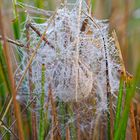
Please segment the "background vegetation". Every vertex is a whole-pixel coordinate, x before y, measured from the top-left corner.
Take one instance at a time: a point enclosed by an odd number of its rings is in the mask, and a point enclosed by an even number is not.
[[[60,5],[60,0],[16,0],[4,0],[0,0],[0,39],[4,41],[0,41],[0,139],[8,140],[11,139],[44,139],[45,132],[47,133],[49,126],[47,119],[47,117],[44,122],[43,116],[45,116],[44,112],[40,109],[40,117],[39,130],[37,130],[36,123],[33,123],[35,119],[36,115],[29,110],[27,110],[23,113],[21,113],[25,107],[21,106],[16,100],[16,90],[13,76],[13,72],[16,68],[16,64],[14,60],[14,56],[13,53],[16,54],[16,50],[13,49],[11,44],[7,43],[7,37],[15,40],[19,40],[21,36],[21,30],[26,19],[25,9],[22,9],[16,2],[22,2],[31,6],[39,8],[46,10],[55,10],[58,5]],[[131,127],[130,131],[132,132],[130,139],[140,139],[140,94],[139,96],[140,91],[139,87],[140,87],[139,81],[140,77],[140,69],[139,67],[140,55],[140,1],[138,0],[91,0],[91,2],[87,0],[87,3],[92,4],[92,14],[99,19],[109,19],[110,25],[110,30],[115,29],[117,33],[124,62],[126,70],[133,75],[131,78],[129,73],[127,78],[126,74],[121,80],[124,81],[124,79],[127,81],[125,103],[126,104],[122,105],[123,82],[120,82],[120,86],[119,95],[116,114],[114,124],[114,140],[125,139],[129,139],[129,134],[127,138],[127,134],[126,129],[129,123]],[[80,140],[77,130],[76,131],[73,123],[65,130],[66,135],[60,138],[58,130],[56,137],[52,135],[52,139],[70,139],[69,133],[71,132],[74,140],[78,139]],[[37,10],[26,6],[29,12],[35,16],[40,18],[35,21],[39,23],[43,22],[46,17],[39,14]],[[53,109],[53,115],[54,123],[57,124],[56,116],[56,109],[52,97],[50,88],[50,103]],[[43,80],[44,79],[43,66],[42,67],[42,88],[44,85]],[[64,107],[62,102],[61,105],[61,113],[64,114]],[[10,127],[14,120],[16,120],[15,126],[11,129]],[[9,102],[13,101],[12,105],[10,105],[10,110],[7,110]],[[70,106],[67,107],[71,115],[73,115]],[[42,95],[41,105],[44,103],[43,94]],[[128,122],[128,115],[131,118]],[[44,93],[43,87],[41,92]],[[32,97],[32,103],[34,100]],[[121,111],[123,105],[123,111]],[[73,2],[75,0],[70,0]],[[26,105],[26,110],[28,107]],[[111,139],[110,137],[107,139]]]

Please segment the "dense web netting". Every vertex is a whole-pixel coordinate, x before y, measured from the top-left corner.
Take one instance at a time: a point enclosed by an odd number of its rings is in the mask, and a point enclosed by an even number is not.
[[[73,118],[67,116],[71,115],[67,113],[66,123],[77,121],[76,113],[79,113],[81,118],[80,127],[82,131],[85,131],[85,128],[89,127],[92,128],[96,121],[95,120],[99,114],[107,110],[107,101],[106,88],[107,84],[106,77],[106,69],[108,69],[109,75],[109,79],[111,94],[115,100],[119,85],[119,75],[118,70],[121,69],[121,61],[119,57],[119,53],[116,47],[114,38],[109,35],[108,25],[105,21],[99,20],[92,18],[88,11],[88,8],[85,2],[79,1],[70,5],[69,4],[62,6],[58,8],[51,19],[42,24],[36,24],[29,15],[26,22],[30,21],[33,26],[42,34],[45,30],[47,26],[45,37],[49,43],[42,41],[40,47],[37,51],[35,56],[31,64],[32,76],[31,80],[29,77],[29,71],[25,76],[23,83],[19,91],[19,96],[29,100],[29,92],[30,94],[29,81],[30,79],[33,84],[33,96],[38,96],[38,107],[41,94],[42,78],[42,63],[45,67],[45,96],[47,101],[48,95],[48,90],[49,84],[51,84],[53,96],[60,101],[68,104],[72,105],[73,111]],[[40,38],[36,32],[30,29],[30,54],[28,48],[23,48],[18,49],[21,57],[21,62],[18,68],[15,73],[16,78],[18,83],[21,76],[25,70],[29,60],[37,45]],[[22,39],[27,45],[26,35],[24,34]],[[59,115],[60,120],[62,119],[61,112]],[[108,68],[106,68],[106,63],[108,63]]]

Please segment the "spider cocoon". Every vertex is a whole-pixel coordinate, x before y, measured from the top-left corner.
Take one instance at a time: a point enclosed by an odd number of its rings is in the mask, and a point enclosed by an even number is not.
[[[74,4],[73,8],[62,7],[56,11],[54,15],[43,24],[38,24],[34,22],[32,24],[41,35],[47,27],[47,29],[45,37],[48,43],[42,41],[40,46],[31,65],[32,71],[32,80],[34,87],[33,92],[40,96],[42,88],[41,83],[42,77],[42,73],[41,66],[43,62],[46,68],[45,75],[45,89],[46,97],[48,97],[48,85],[51,83],[53,94],[61,100],[68,102],[76,100],[81,101],[85,99],[90,98],[97,99],[97,103],[101,104],[101,109],[97,108],[100,110],[105,110],[106,108],[104,104],[107,104],[106,100],[106,92],[107,78],[109,79],[109,83],[111,88],[111,93],[113,97],[115,93],[119,88],[119,81],[118,74],[117,70],[120,69],[121,63],[118,51],[116,47],[114,38],[110,36],[108,27],[109,25],[103,21],[91,17],[88,13],[86,8],[83,3],[80,19],[78,21],[79,13],[79,7],[78,2]],[[30,51],[34,50],[40,38],[36,32],[30,29]],[[26,67],[26,61],[29,56],[25,48],[21,48],[20,52],[24,53],[23,54],[22,63],[21,62],[23,72]],[[26,83],[27,91],[31,91],[29,90],[28,85],[29,78],[27,73],[24,84],[25,85]],[[108,70],[108,78],[106,75],[106,70]],[[108,67],[105,66],[108,62]]]
[[[68,61],[68,59],[64,61],[59,61],[55,68],[53,72],[53,80],[52,85],[53,83],[54,94],[64,101],[69,101],[80,100],[89,96],[92,90],[93,77],[93,73],[88,69],[86,65],[85,65],[81,62],[78,63],[78,69],[76,67],[76,64],[74,60],[70,59]],[[77,72],[76,71],[78,70],[78,77],[77,82],[76,80],[76,76]],[[78,87],[76,87],[76,81],[77,83]]]

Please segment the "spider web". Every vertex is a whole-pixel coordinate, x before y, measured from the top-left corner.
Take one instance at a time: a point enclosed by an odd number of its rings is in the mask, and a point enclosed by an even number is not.
[[[88,13],[88,7],[84,1],[78,1],[72,5],[69,4],[59,7],[55,13],[55,14],[51,23],[46,22],[42,24],[38,24],[33,21],[32,17],[28,16],[27,22],[29,19],[32,25],[42,34],[47,25],[48,27],[45,37],[49,43],[42,42],[31,65],[32,73],[32,81],[34,89],[33,90],[33,95],[38,97],[38,106],[41,94],[42,70],[42,64],[45,65],[45,94],[46,100],[48,97],[48,88],[51,83],[54,98],[59,98],[62,102],[66,102],[71,103],[76,102],[77,106],[78,107],[74,109],[74,113],[79,112],[83,121],[81,123],[81,129],[86,129],[89,125],[93,125],[95,122],[94,118],[99,114],[107,110],[106,82],[106,61],[108,62],[109,80],[110,85],[111,89],[111,95],[116,98],[116,93],[119,87],[119,74],[118,70],[121,69],[121,61],[119,56],[119,52],[115,45],[115,39],[109,35],[108,26],[106,22],[91,17]],[[30,56],[28,48],[21,48],[17,51],[20,51],[21,61],[18,68],[15,73],[17,84],[26,67]],[[29,86],[29,73],[27,73],[24,80],[19,92],[19,96],[29,99],[29,95],[30,91]],[[33,52],[40,38],[33,30],[30,30],[30,52]],[[107,61],[105,55],[104,45],[106,45],[107,53]],[[25,44],[27,43],[24,33],[22,40],[25,40]],[[78,117],[75,117],[71,120],[76,121]],[[95,102],[95,106],[93,106],[93,101]],[[93,112],[94,108],[97,111]],[[24,92],[26,94],[24,97]],[[68,124],[70,120],[69,118]]]

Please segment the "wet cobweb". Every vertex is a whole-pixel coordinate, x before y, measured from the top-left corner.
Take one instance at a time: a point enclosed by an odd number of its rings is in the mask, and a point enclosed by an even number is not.
[[[30,66],[32,72],[30,77],[29,75],[30,71],[27,72],[18,93],[19,101],[26,103],[30,102],[30,90],[29,81],[31,81],[33,86],[32,95],[37,97],[36,108],[35,110],[37,115],[40,108],[40,99],[42,91],[42,64],[45,68],[45,81],[44,85],[45,93],[45,105],[48,100],[48,93],[49,85],[51,85],[52,93],[53,97],[55,101],[59,102],[57,107],[58,119],[62,120],[63,116],[59,110],[61,110],[61,106],[59,106],[59,103],[63,104],[64,110],[71,110],[65,112],[65,121],[64,125],[61,125],[62,129],[67,124],[79,121],[81,132],[86,133],[91,136],[93,132],[98,120],[99,120],[100,116],[105,115],[105,111],[107,111],[107,93],[106,89],[107,83],[107,79],[109,80],[110,88],[110,92],[113,99],[113,103],[115,107],[117,95],[116,94],[118,90],[119,86],[119,72],[118,72],[121,68],[121,60],[119,56],[119,52],[116,47],[115,43],[115,39],[109,34],[109,27],[108,23],[104,20],[99,20],[92,17],[89,12],[89,9],[85,2],[80,0],[75,3],[71,4],[67,3],[67,4],[59,7],[48,20],[46,18],[46,22],[38,24],[33,19],[29,14],[28,16],[25,25],[28,23],[36,29],[42,35],[46,29],[44,38],[48,41],[42,41]],[[27,66],[29,60],[35,50],[40,39],[38,33],[31,29],[29,30],[30,36],[30,48],[18,48],[18,50],[21,60],[18,68],[15,73],[16,82],[18,83]],[[26,33],[26,27],[23,31],[23,37],[20,38],[27,44]],[[106,71],[108,71],[108,76],[107,78]],[[106,62],[109,65],[106,68]],[[91,131],[85,131],[89,129]]]

